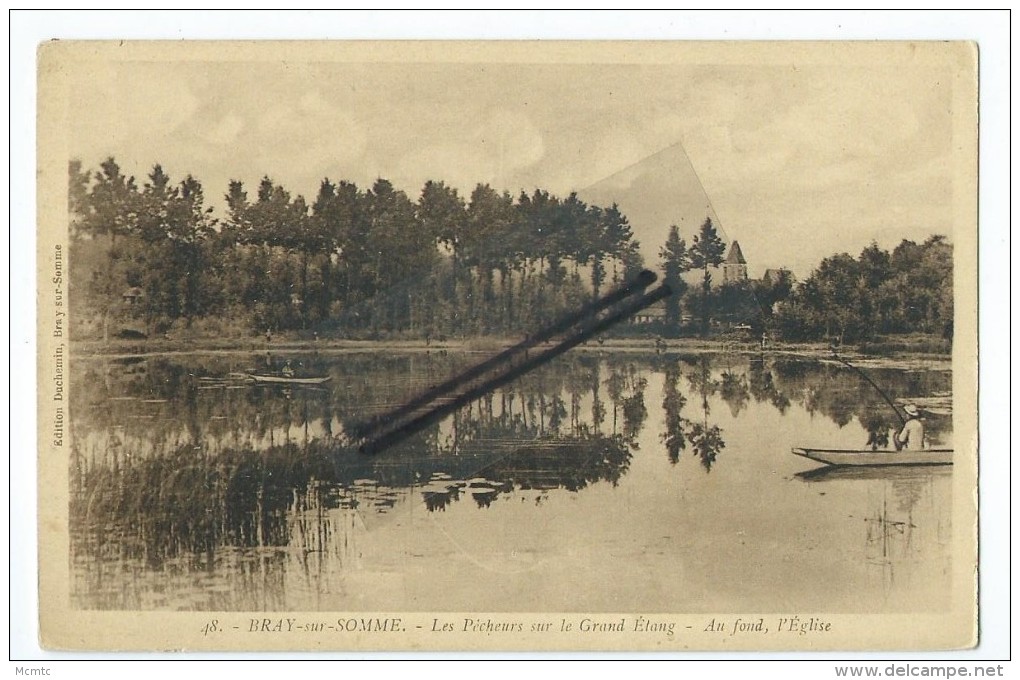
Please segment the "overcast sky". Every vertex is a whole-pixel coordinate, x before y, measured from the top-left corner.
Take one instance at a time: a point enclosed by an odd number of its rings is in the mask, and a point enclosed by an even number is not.
[[[908,45],[844,49],[771,47],[751,54],[721,45],[693,52],[634,44],[630,50],[588,52],[599,64],[566,52],[573,64],[534,48],[505,59],[492,50],[445,59],[442,50],[413,55],[392,50],[387,54],[292,50],[284,54],[221,49],[184,61],[185,54],[99,50],[95,59],[77,58],[67,65],[70,86],[69,153],[91,169],[112,154],[129,174],[142,178],[157,161],[177,180],[189,172],[203,181],[210,204],[220,208],[228,179],[242,179],[251,193],[263,174],[312,200],[323,177],[352,180],[365,188],[382,176],[416,199],[426,179],[445,180],[467,196],[478,181],[515,193],[540,187],[562,195],[574,189],[595,201],[619,200],[650,261],[674,221],[689,242],[696,225],[712,211],[727,239],[738,239],[755,275],[768,267],[789,266],[802,278],[824,257],[842,249],[856,254],[873,239],[890,248],[904,238],[920,240],[933,233],[952,234],[953,177],[959,166],[960,129],[954,130],[952,59],[939,57],[936,45],[914,50]]]

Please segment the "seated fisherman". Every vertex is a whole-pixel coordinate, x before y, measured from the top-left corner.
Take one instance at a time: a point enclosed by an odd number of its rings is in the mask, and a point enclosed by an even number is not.
[[[908,404],[903,408],[908,418],[901,431],[895,435],[895,441],[897,450],[922,450],[925,446],[924,440],[925,434],[924,424],[920,418],[920,414],[917,408],[914,404]]]

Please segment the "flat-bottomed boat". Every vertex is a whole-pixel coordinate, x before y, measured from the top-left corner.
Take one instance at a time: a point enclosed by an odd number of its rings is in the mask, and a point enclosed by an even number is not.
[[[864,466],[869,467],[892,466],[948,465],[953,464],[953,449],[934,449],[893,451],[883,450],[817,449],[796,447],[791,450],[793,454],[833,466]]]

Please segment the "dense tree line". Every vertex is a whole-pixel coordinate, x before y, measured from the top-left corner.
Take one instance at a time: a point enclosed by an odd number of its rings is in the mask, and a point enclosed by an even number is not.
[[[724,248],[709,218],[705,221],[688,248],[676,226],[671,227],[666,242],[660,250],[660,267],[666,282],[685,295],[667,300],[662,331],[668,335],[680,332],[684,309],[703,335],[708,334],[710,321],[724,330],[736,326],[747,329],[753,338],[764,334],[788,341],[861,342],[892,334],[919,333],[952,339],[953,327],[952,245],[942,236],[935,235],[920,244],[904,239],[891,253],[872,243],[856,258],[844,253],[826,258],[808,278],[797,285],[788,270],[774,270],[774,275],[760,280],[751,279],[713,283],[711,268],[720,265]],[[683,274],[700,269],[698,286],[689,290]]]
[[[479,183],[467,198],[441,181],[427,181],[415,200],[383,178],[365,190],[350,182],[324,179],[312,204],[264,176],[252,196],[240,181],[229,182],[222,216],[207,205],[201,183],[190,175],[176,183],[156,164],[141,186],[109,157],[96,171],[85,171],[78,160],[69,164],[69,206],[72,238],[71,281],[81,320],[101,320],[105,327],[135,324],[145,334],[172,332],[199,323],[205,331],[224,333],[298,331],[356,338],[439,338],[522,333],[546,323],[643,269],[642,258],[627,219],[616,206],[590,206],[573,193],[563,199],[541,189],[515,196]],[[688,245],[674,224],[659,252],[662,277],[677,293],[666,300],[663,321],[634,331],[669,336],[738,327],[790,341],[821,340],[857,342],[888,334],[918,332],[951,338],[953,325],[952,246],[940,235],[919,244],[905,240],[890,253],[872,244],[856,258],[844,253],[827,258],[805,281],[797,285],[787,271],[765,280],[717,282],[726,247],[711,219],[706,218]],[[81,335],[95,337],[100,331],[94,324]]]
[[[943,236],[933,235],[920,244],[904,239],[891,253],[872,243],[856,258],[844,253],[827,258],[802,284],[798,285],[776,313],[776,326],[782,338],[793,340],[828,339],[837,342],[858,342],[872,339],[879,335],[905,333],[922,333],[951,339],[953,334],[953,247]]]
[[[141,187],[110,158],[88,173],[77,160],[69,164],[73,288],[93,316],[107,317],[112,310],[143,325],[148,333],[228,319],[254,330],[321,330],[348,337],[439,336],[521,332],[580,304],[643,267],[638,244],[618,206],[590,206],[573,194],[563,199],[541,189],[515,196],[479,183],[466,199],[441,181],[427,181],[416,200],[381,178],[367,191],[350,182],[324,179],[312,204],[264,176],[252,196],[239,180],[228,183],[225,215],[218,217],[206,205],[202,184],[190,174],[177,184],[156,164]]]

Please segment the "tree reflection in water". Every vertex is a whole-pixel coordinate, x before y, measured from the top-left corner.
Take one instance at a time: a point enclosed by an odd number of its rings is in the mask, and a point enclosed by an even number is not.
[[[717,458],[718,454],[725,446],[720,427],[709,424],[710,406],[708,397],[719,391],[722,384],[712,378],[710,360],[707,355],[701,355],[697,360],[695,370],[688,372],[687,377],[692,389],[701,396],[702,417],[701,422],[687,420],[685,434],[694,454],[699,459],[706,472],[710,471]]]
[[[890,428],[892,427],[889,421],[889,415],[886,413],[869,412],[861,416],[861,423],[868,433],[868,438],[865,446],[873,451],[889,449],[890,445]]]
[[[426,508],[434,512],[469,496],[479,508],[487,508],[502,495],[527,490],[537,490],[536,504],[553,488],[576,492],[601,481],[616,485],[629,468],[635,438],[647,414],[642,397],[647,382],[629,367],[614,369],[628,394],[622,402],[624,433],[605,436],[596,431],[605,414],[598,394],[603,387],[598,372],[577,371],[577,365],[562,370],[526,376],[502,393],[491,394],[455,414],[446,429],[436,425],[403,443],[398,449],[376,458],[362,456],[342,435],[350,421],[336,404],[349,398],[341,391],[277,390],[256,388],[201,390],[199,381],[159,379],[157,366],[151,383],[123,401],[114,401],[116,413],[105,423],[98,417],[75,432],[93,431],[74,443],[71,470],[71,526],[73,560],[85,576],[75,589],[81,595],[103,591],[103,565],[114,559],[118,570],[136,561],[149,570],[163,570],[180,557],[187,557],[191,569],[210,570],[237,550],[296,549],[302,556],[323,551],[335,521],[328,513],[335,509],[355,509],[363,513],[386,513],[419,490]],[[154,417],[146,429],[126,417],[146,402],[158,402],[168,417]],[[159,392],[167,399],[142,399],[170,383],[179,391]],[[592,392],[591,419],[581,410],[588,390]],[[171,365],[168,370],[179,378],[181,372]],[[119,594],[106,594],[120,604]]]
[[[680,459],[680,452],[685,449],[686,442],[685,421],[681,413],[687,401],[679,389],[680,369],[678,361],[666,361],[664,368],[664,390],[663,407],[665,414],[665,430],[659,435],[665,446],[670,463],[675,465]]]
[[[622,409],[624,418],[623,435],[634,449],[638,449],[637,435],[643,425],[648,413],[644,401],[644,391],[647,386],[647,380],[641,378],[634,381],[632,394],[622,400]]]
[[[663,367],[664,377],[664,396],[662,405],[665,415],[665,427],[659,438],[665,446],[668,459],[674,465],[680,461],[680,453],[690,444],[693,453],[708,473],[725,445],[720,427],[709,424],[710,407],[708,398],[716,392],[725,392],[729,371],[724,373],[722,384],[711,377],[711,365],[709,357],[703,355],[693,363],[695,368],[687,374],[689,387],[699,394],[702,413],[700,422],[686,417],[681,412],[687,404],[687,398],[680,392],[681,360],[669,358]],[[742,397],[730,388],[729,397],[741,403],[746,402],[746,394]],[[735,418],[741,409],[738,405],[734,413]],[[739,384],[739,380],[729,379],[735,384]]]
[[[283,390],[234,384],[223,377],[246,368],[247,357],[205,358],[189,364],[165,360],[91,361],[71,365],[78,390],[71,392],[70,516],[75,600],[88,606],[141,607],[117,586],[124,574],[185,569],[210,574],[233,562],[253,589],[258,579],[270,579],[282,553],[297,555],[308,579],[328,579],[328,567],[354,559],[346,525],[355,515],[380,515],[418,497],[430,513],[465,500],[482,509],[526,491],[538,505],[558,490],[574,493],[603,482],[616,486],[628,471],[649,416],[645,396],[653,366],[663,373],[664,429],[659,435],[670,463],[677,464],[688,449],[709,472],[726,446],[721,428],[712,421],[712,405],[724,400],[735,418],[745,417],[751,399],[785,414],[794,403],[844,425],[856,419],[871,436],[888,430],[891,412],[872,388],[839,366],[759,355],[749,357],[584,355],[564,357],[475,402],[379,458],[361,456],[346,435],[354,425],[387,410],[461,367],[451,355],[379,356],[372,354],[328,358],[303,357],[305,371],[333,378],[326,389]],[[873,370],[872,375],[896,399],[946,392],[952,386],[949,372]],[[204,606],[272,607],[270,600],[252,600],[239,591],[229,597],[211,589]],[[930,415],[927,426],[934,439],[951,427],[951,416]]]
[[[733,417],[737,418],[750,400],[750,396],[747,376],[741,372],[736,372],[729,368],[722,373],[719,394],[729,407]]]
[[[767,364],[764,354],[759,354],[752,357],[749,363],[748,376],[748,386],[750,394],[758,403],[767,402],[774,406],[780,414],[785,414],[791,403],[789,397],[777,389],[773,372]]]
[[[823,415],[842,428],[856,420],[868,434],[860,443],[862,447],[888,448],[885,444],[889,430],[897,428],[900,424],[898,418],[876,389],[850,370],[835,362],[827,361],[805,361],[793,359],[777,359],[772,362],[770,373],[774,373],[777,389],[795,401],[810,413]],[[939,394],[952,394],[952,376],[950,370],[928,370],[885,368],[868,368],[869,375],[892,400],[902,403],[912,399]],[[952,428],[952,413],[924,413],[926,435],[934,445],[943,442]]]

